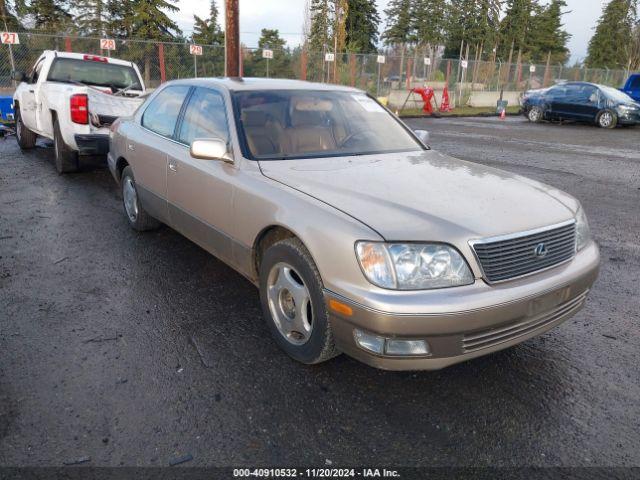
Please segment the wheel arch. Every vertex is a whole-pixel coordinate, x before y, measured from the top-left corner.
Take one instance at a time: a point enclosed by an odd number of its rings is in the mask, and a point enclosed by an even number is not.
[[[251,269],[252,267],[251,275],[257,280],[259,277],[260,266],[264,253],[271,246],[281,240],[289,238],[296,238],[302,243],[313,258],[313,256],[302,238],[295,232],[289,228],[278,224],[272,224],[262,229],[255,238],[252,249]]]
[[[124,170],[127,166],[130,166],[129,162],[123,156],[119,156],[121,157],[118,157],[115,163],[115,170],[117,175],[117,179],[119,183],[120,182],[122,178],[122,174]]]

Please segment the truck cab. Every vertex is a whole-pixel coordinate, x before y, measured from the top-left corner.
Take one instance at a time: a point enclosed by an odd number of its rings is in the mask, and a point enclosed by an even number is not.
[[[621,90],[632,98],[636,101],[640,101],[640,74],[631,74],[624,86]]]
[[[109,127],[118,117],[132,115],[143,101],[142,96],[145,92],[145,87],[138,68],[134,63],[96,55],[53,51],[44,51],[29,73],[13,72],[13,78],[20,82],[13,96],[14,103],[17,141],[22,149],[34,148],[38,136],[53,140],[54,144],[56,168],[60,174],[78,170],[82,156],[107,154]]]

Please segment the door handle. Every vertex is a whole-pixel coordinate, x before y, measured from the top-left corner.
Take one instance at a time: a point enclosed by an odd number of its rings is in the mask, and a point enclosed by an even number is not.
[[[135,145],[133,144],[128,144],[127,147],[129,151],[135,151]]]
[[[169,161],[168,166],[169,170],[174,171],[172,172],[177,172],[177,167],[175,163],[171,161]]]

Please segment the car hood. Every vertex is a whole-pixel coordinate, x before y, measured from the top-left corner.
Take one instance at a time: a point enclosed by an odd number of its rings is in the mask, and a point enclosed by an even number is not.
[[[579,203],[572,197],[553,188],[523,177],[478,164],[451,158],[434,150],[421,152],[297,160],[277,160],[261,161],[260,166],[265,176],[314,197],[359,220],[390,241],[450,241],[456,239],[465,244],[469,239],[488,237],[524,231],[555,224],[572,219]]]

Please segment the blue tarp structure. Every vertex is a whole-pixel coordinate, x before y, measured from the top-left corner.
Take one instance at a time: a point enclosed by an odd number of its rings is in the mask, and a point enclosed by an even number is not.
[[[9,123],[14,121],[14,111],[12,107],[13,101],[12,97],[8,97],[0,96],[0,121]]]

